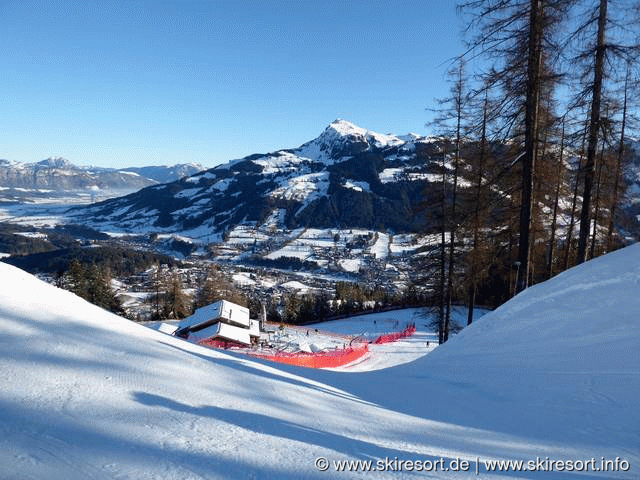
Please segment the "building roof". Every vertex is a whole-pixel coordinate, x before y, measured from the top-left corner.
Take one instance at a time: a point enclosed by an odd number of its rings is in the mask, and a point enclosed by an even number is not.
[[[245,307],[233,303],[225,300],[219,301],[197,309],[194,314],[182,320],[178,326],[178,330],[182,330],[187,328],[192,332],[212,325],[222,320],[234,325],[246,328],[250,328],[249,310]]]

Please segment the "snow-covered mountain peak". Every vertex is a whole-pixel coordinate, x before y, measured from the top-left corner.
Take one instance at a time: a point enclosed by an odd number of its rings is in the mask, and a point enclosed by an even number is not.
[[[423,137],[415,133],[411,132],[409,134],[403,135],[398,136],[397,138],[406,142],[414,142],[419,140]]]
[[[360,127],[346,120],[342,119],[335,119],[324,131],[333,131],[343,136],[348,135],[359,135],[364,136],[367,134],[368,130]]]
[[[382,134],[362,128],[344,119],[337,119],[324,130],[321,136],[334,140],[338,137],[346,137],[361,140],[380,148],[381,147],[393,146],[401,144],[405,142],[396,136]]]
[[[337,119],[326,127],[317,138],[304,144],[295,151],[298,155],[325,163],[332,163],[340,158],[370,150],[405,145],[405,141],[395,136],[382,134],[362,128],[344,119]]]
[[[17,165],[17,162],[4,159],[0,159],[0,167],[12,167]]]
[[[180,182],[153,186],[134,195],[78,210],[79,220],[117,231],[181,231],[196,238],[218,234],[241,223],[261,222],[275,211],[283,211],[288,225],[326,227],[338,223],[352,227],[361,227],[377,224],[399,231],[421,228],[426,219],[414,216],[412,204],[421,198],[424,182],[431,181],[430,163],[423,161],[434,153],[439,154],[438,147],[429,145],[422,137],[412,134],[402,137],[381,134],[358,126],[344,119],[338,119],[331,123],[315,138],[296,148],[287,148],[264,154],[256,153],[192,175]],[[354,208],[361,201],[376,208]],[[398,189],[389,188],[391,183],[397,183]]]
[[[53,156],[36,163],[36,165],[40,167],[55,168],[78,168],[68,160],[62,157]]]
[[[151,185],[173,181],[202,170],[202,166],[190,164],[180,164],[169,167],[159,167],[153,166],[116,169],[110,167],[90,166],[79,166],[62,157],[53,156],[40,161],[27,163],[5,160],[0,160],[0,187],[11,189],[43,189],[66,193],[99,185],[101,190],[123,195]],[[17,194],[13,191],[11,195]]]

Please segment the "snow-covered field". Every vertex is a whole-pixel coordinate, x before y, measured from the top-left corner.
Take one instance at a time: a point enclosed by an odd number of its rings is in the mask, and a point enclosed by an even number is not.
[[[203,348],[119,318],[0,262],[0,479],[261,479],[388,478],[640,478],[640,249],[638,244],[587,263],[529,289],[494,312],[485,315],[446,344],[395,366],[367,371],[314,370],[247,359],[242,355]],[[553,461],[556,471],[485,473],[485,462],[497,459],[531,461],[530,467],[548,468]],[[374,473],[337,472],[335,461],[368,461],[387,470]],[[587,472],[558,472],[559,461],[575,463]],[[421,471],[398,470],[399,461],[421,461]],[[434,471],[434,465],[452,466],[457,462],[469,471]],[[603,459],[627,471],[598,471]],[[321,456],[329,461],[327,472],[318,470]],[[399,341],[395,348],[414,348]]]
[[[27,226],[44,227],[51,227],[66,223],[64,212],[73,205],[80,204],[76,198],[73,203],[64,201],[56,202],[52,202],[47,204],[39,203],[30,204],[20,203],[0,203],[0,221],[10,223]]]

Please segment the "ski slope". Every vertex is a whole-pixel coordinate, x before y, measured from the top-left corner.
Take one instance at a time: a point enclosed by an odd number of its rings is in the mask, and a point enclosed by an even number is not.
[[[640,478],[640,324],[640,245],[635,245],[587,263],[527,290],[494,312],[485,315],[446,344],[414,360],[389,368],[360,372],[313,370],[252,360],[240,355],[203,348],[119,318],[0,262],[0,479],[171,479],[492,478]],[[528,461],[539,457],[559,461],[623,459],[628,471],[606,472],[483,472],[484,462],[495,459]],[[470,462],[471,472],[418,471],[337,472],[332,463],[328,471],[319,471],[313,463],[320,457],[331,461],[392,459],[449,463],[458,459]],[[481,465],[479,478],[475,473],[475,465]]]
[[[331,369],[335,371],[354,372],[362,372],[386,369],[418,360],[436,348],[438,341],[438,336],[430,325],[433,315],[420,308],[406,308],[406,309],[366,314],[309,325],[309,329],[317,328],[321,331],[325,331],[348,336],[352,338],[371,341],[382,335],[402,330],[410,324],[416,325],[416,331],[412,336],[389,343],[380,344],[370,343],[369,350],[364,356],[352,363]],[[454,306],[452,310],[452,322],[456,325],[466,325],[468,311],[466,307]],[[487,313],[485,308],[477,308],[474,315],[476,319]]]

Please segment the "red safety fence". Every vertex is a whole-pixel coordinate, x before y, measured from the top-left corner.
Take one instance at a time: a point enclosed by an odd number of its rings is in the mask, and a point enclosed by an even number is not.
[[[265,351],[254,351],[247,348],[247,346],[235,342],[218,339],[207,339],[197,342],[198,344],[216,348],[227,348],[231,347],[242,348],[246,354],[254,357],[287,364],[312,368],[330,368],[342,366],[357,360],[366,354],[369,349],[367,343],[360,343],[346,348],[312,353],[300,352],[293,353],[276,351],[273,353],[265,353]],[[371,343],[380,344],[393,342],[403,338],[409,337],[415,333],[416,329],[415,324],[410,324],[403,331],[380,335]]]
[[[353,337],[353,335],[346,334],[342,333],[338,333],[325,330],[321,330],[312,326],[295,325],[287,324],[285,329],[296,331],[302,335],[309,334],[320,334],[323,336],[336,338],[342,341],[346,340],[348,343]],[[279,328],[280,324],[269,322],[265,322],[265,325],[269,326],[275,329]]]
[[[226,349],[230,347],[241,348],[248,348],[248,346],[241,343],[228,340],[222,340],[218,338],[208,338],[210,339],[205,339],[195,342],[198,344],[210,347],[217,348],[221,348]]]
[[[398,340],[404,338],[410,337],[415,333],[416,329],[415,325],[411,324],[401,332],[398,332],[380,335],[373,343],[378,344],[390,343]]]
[[[325,368],[338,367],[352,362],[360,358],[368,352],[368,344],[360,344],[356,346],[324,352],[310,353],[303,353],[305,352],[295,353],[277,352],[274,354],[269,354],[253,352],[246,352],[251,356],[277,362],[312,368]]]

